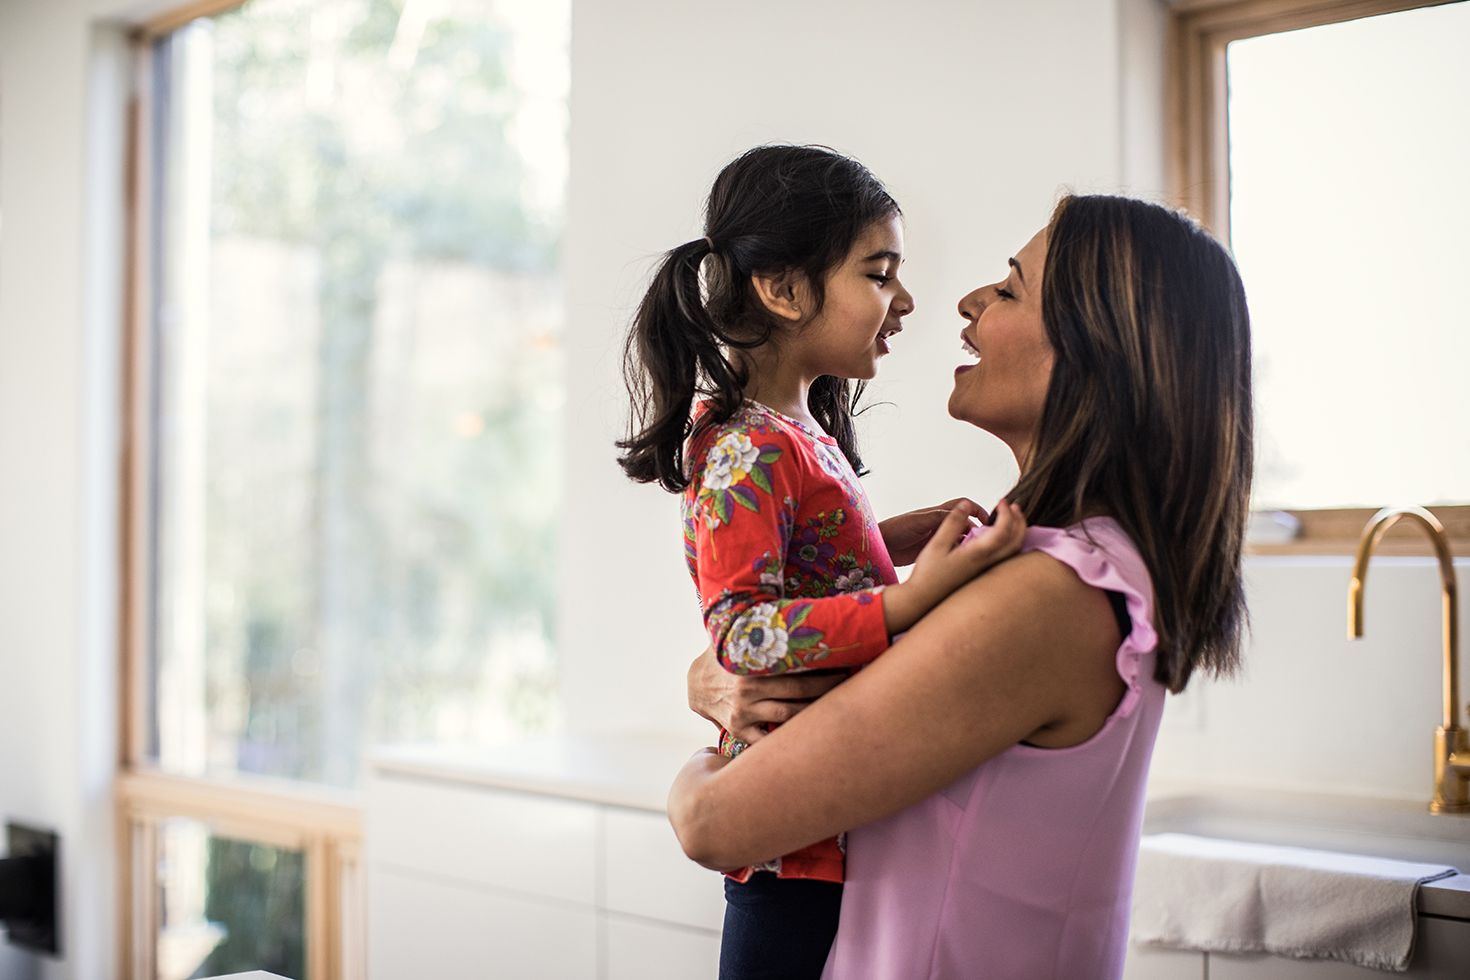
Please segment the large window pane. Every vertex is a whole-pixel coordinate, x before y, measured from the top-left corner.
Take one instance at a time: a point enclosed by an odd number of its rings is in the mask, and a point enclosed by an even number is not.
[[[233,13],[196,22],[159,43],[155,61],[156,533],[153,748],[166,769],[188,773],[244,771],[347,786],[354,783],[364,745],[415,737],[484,743],[553,723],[554,565],[562,387],[559,249],[564,181],[568,26],[567,0],[254,0]]]
[[[1470,501],[1470,387],[1463,382],[1470,349],[1462,289],[1470,259],[1470,196],[1465,183],[1470,170],[1470,3],[1458,3],[1235,42],[1228,47],[1231,235],[1250,298],[1255,333],[1260,453],[1256,497],[1258,506],[1296,508]]]

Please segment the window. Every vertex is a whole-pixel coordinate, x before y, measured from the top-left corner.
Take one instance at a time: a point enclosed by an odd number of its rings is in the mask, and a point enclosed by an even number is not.
[[[1456,285],[1470,255],[1460,230],[1470,218],[1462,177],[1470,168],[1470,77],[1457,40],[1470,35],[1470,4],[1278,2],[1188,5],[1174,15],[1175,184],[1182,201],[1230,241],[1251,298],[1255,346],[1258,450],[1255,501],[1258,510],[1293,512],[1304,533],[1285,550],[1346,550],[1367,518],[1379,505],[1428,504],[1445,522],[1460,554],[1470,539],[1470,457],[1463,451],[1470,400],[1460,376],[1470,359]]]
[[[261,951],[313,980],[352,974],[356,787],[364,748],[419,738],[483,744],[555,725],[554,566],[562,404],[560,242],[566,165],[569,3],[535,0],[253,0],[163,20],[142,32],[133,237],[127,595],[129,680],[123,810],[133,829],[133,973],[163,976],[274,967],[247,961]],[[290,895],[248,885],[263,863],[292,870]]]

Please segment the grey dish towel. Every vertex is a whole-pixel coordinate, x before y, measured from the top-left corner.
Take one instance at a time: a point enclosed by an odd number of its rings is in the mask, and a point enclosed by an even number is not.
[[[1210,952],[1246,953],[1257,952],[1300,958],[1333,959],[1381,970],[1404,972],[1412,956],[1415,930],[1415,897],[1419,884],[1455,874],[1455,868],[1288,847],[1254,844],[1172,833],[1145,836],[1141,842],[1134,894],[1132,938],[1136,943]]]

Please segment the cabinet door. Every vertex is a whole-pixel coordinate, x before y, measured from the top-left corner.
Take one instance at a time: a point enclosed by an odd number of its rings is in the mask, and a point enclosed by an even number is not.
[[[592,909],[492,892],[478,886],[380,869],[371,870],[368,883],[368,980],[408,980],[413,977],[440,980],[581,980],[598,976],[596,916]]]
[[[1260,955],[1245,956],[1213,953],[1209,955],[1209,980],[1383,980],[1384,976],[1402,977],[1408,980],[1464,980],[1470,976],[1470,922],[1420,916],[1414,955],[1407,973],[1391,974],[1341,962],[1322,960],[1300,960]]]
[[[1124,980],[1206,980],[1205,954],[1193,951],[1168,949],[1130,944],[1124,971]]]
[[[716,931],[722,928],[724,908],[722,875],[691,862],[684,854],[665,815],[618,808],[607,808],[605,815],[605,907],[611,910]]]
[[[368,864],[427,872],[504,889],[591,906],[595,905],[597,807],[586,803],[437,781],[379,776],[369,781],[366,836]]]
[[[717,977],[719,960],[719,936],[715,933],[635,920],[608,913],[606,924],[607,947],[606,980],[689,980]]]

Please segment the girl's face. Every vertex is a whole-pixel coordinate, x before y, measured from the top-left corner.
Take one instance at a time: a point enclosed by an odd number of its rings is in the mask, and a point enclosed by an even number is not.
[[[876,375],[878,360],[888,354],[893,336],[902,329],[901,319],[914,310],[914,299],[898,278],[904,250],[903,227],[897,216],[873,223],[858,239],[845,259],[826,276],[824,301],[821,310],[797,330],[789,352],[801,357],[810,376],[830,375],[852,379],[870,379]]]
[[[957,309],[967,322],[961,333],[962,344],[978,362],[957,366],[947,410],[953,417],[981,427],[1005,441],[1023,464],[1040,421],[1054,361],[1054,352],[1048,340],[1042,316],[1042,284],[1047,248],[1047,230],[1039,231],[1009,262],[1008,276],[999,282],[980,287],[962,298]]]

